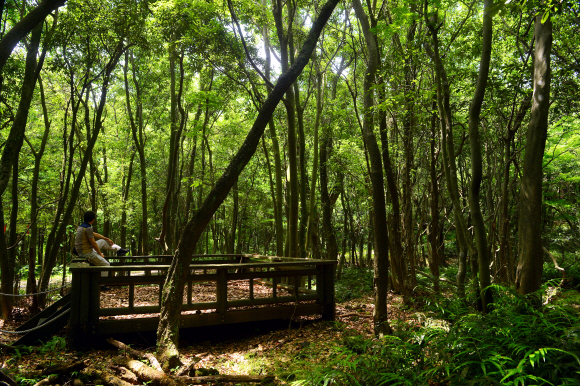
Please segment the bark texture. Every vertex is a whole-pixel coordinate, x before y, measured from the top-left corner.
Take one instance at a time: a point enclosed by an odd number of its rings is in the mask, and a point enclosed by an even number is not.
[[[484,314],[488,312],[488,307],[492,300],[492,292],[487,288],[491,284],[489,264],[490,256],[485,225],[480,205],[480,192],[483,175],[483,166],[481,150],[481,141],[479,132],[480,114],[485,94],[490,65],[492,42],[492,20],[491,9],[494,0],[485,0],[484,4],[483,27],[482,56],[481,54],[478,78],[474,95],[469,109],[469,134],[471,153],[471,161],[472,177],[469,192],[469,203],[474,229],[474,234],[477,247],[479,267],[479,281],[482,292],[482,305]]]
[[[536,16],[535,29],[534,86],[530,122],[526,136],[526,143],[520,194],[519,233],[519,252],[516,276],[516,289],[521,294],[532,293],[540,288],[543,266],[543,253],[541,235],[542,182],[543,176],[542,163],[547,135],[551,77],[550,60],[552,41],[552,23],[550,17],[543,23],[541,22],[542,14]]]
[[[375,248],[374,267],[375,307],[373,317],[375,334],[381,336],[391,334],[392,330],[388,322],[387,313],[388,254],[389,244],[386,213],[386,205],[384,191],[384,184],[381,155],[373,129],[374,125],[372,108],[374,104],[374,93],[371,89],[374,85],[376,72],[378,68],[379,59],[376,41],[371,31],[370,24],[362,6],[359,0],[353,0],[353,6],[357,17],[361,24],[367,48],[368,62],[364,82],[364,105],[365,109],[363,121],[363,135],[370,162],[373,205],[373,221]]]

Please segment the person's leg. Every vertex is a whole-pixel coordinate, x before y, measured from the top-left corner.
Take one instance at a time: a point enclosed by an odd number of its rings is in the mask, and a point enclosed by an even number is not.
[[[120,246],[116,244],[110,245],[107,241],[103,239],[100,239],[96,241],[96,242],[99,247],[99,248],[101,251],[105,250],[118,251],[122,248]]]
[[[91,264],[95,266],[110,266],[110,263],[105,259],[99,255],[96,251],[92,250],[89,254],[84,254],[80,257],[86,257],[90,264]]]

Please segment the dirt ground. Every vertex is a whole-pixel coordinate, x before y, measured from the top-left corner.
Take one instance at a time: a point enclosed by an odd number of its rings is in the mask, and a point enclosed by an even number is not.
[[[292,321],[223,326],[199,333],[194,330],[183,332],[180,337],[180,354],[183,362],[198,361],[194,368],[215,369],[221,374],[252,375],[265,375],[274,373],[276,364],[291,360],[304,349],[312,345],[321,346],[332,340],[340,340],[345,332],[357,333],[370,338],[372,333],[373,298],[367,297],[336,304],[336,321],[341,322],[338,329],[336,323],[319,321],[316,316],[299,318]],[[28,371],[43,368],[50,364],[65,361],[89,359],[103,369],[110,369],[114,357],[119,355],[118,349],[103,346],[88,352],[68,352],[53,342],[64,344],[64,339],[56,338],[28,354],[20,354],[20,358],[11,358],[4,353],[0,358],[0,365],[5,372],[24,374]],[[414,310],[402,307],[402,300],[398,295],[389,294],[389,318],[395,329],[397,323],[414,321]],[[101,302],[103,307],[118,306],[125,300],[127,288],[112,288],[101,293]],[[6,323],[0,322],[0,330],[12,330],[30,317],[26,302],[22,302],[15,309],[14,318]],[[155,337],[150,335],[127,336],[125,343],[143,351],[154,352]],[[135,305],[148,305],[157,299],[158,287],[149,286],[136,289]],[[228,299],[243,298],[249,289],[241,283],[234,283],[228,290]],[[196,301],[212,301],[211,296],[214,289],[210,286],[195,295]],[[254,288],[255,296],[266,296],[272,288],[265,286],[258,286]],[[18,337],[1,333],[0,343],[9,344]],[[124,337],[115,337],[123,342]]]

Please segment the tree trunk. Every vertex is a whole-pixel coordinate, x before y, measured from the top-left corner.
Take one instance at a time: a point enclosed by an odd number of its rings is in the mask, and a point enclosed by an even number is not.
[[[228,245],[227,253],[233,254],[235,250],[236,231],[238,224],[239,201],[238,186],[238,181],[236,180],[233,186],[233,205],[231,225],[230,227]],[[241,237],[241,233],[240,235],[237,237]]]
[[[477,84],[469,111],[469,136],[471,152],[471,182],[469,192],[469,204],[473,222],[475,239],[477,247],[479,267],[479,284],[480,284],[483,312],[487,313],[493,300],[491,290],[487,288],[491,283],[489,264],[490,258],[485,225],[481,211],[480,202],[480,191],[483,174],[483,164],[481,152],[481,142],[479,132],[480,116],[481,108],[484,98],[489,71],[492,45],[492,18],[491,9],[494,0],[484,0],[482,53],[480,61]]]
[[[2,85],[3,77],[1,76],[3,69],[15,46],[39,24],[41,24],[48,15],[56,9],[64,4],[67,0],[47,0],[43,1],[18,22],[4,35],[0,41],[0,92]]]
[[[120,245],[125,249],[127,245],[127,199],[128,201],[133,171],[133,166],[136,153],[135,151],[131,154],[131,158],[127,175],[123,177],[122,196],[122,209],[120,229]]]
[[[470,239],[466,220],[462,213],[457,176],[457,168],[453,141],[452,122],[452,116],[450,102],[450,93],[449,84],[444,66],[439,53],[439,47],[438,30],[436,27],[438,21],[436,17],[429,19],[427,10],[425,10],[426,23],[430,31],[432,37],[433,49],[426,45],[427,52],[434,62],[436,70],[437,96],[437,102],[440,119],[441,133],[441,148],[443,157],[442,159],[448,192],[453,205],[453,211],[455,222],[457,243],[459,256],[458,257],[459,264],[457,276],[457,289],[459,298],[465,298],[465,282],[467,259],[467,254],[468,250],[472,256],[475,255],[475,249]]]
[[[530,122],[526,136],[526,143],[520,194],[519,217],[519,252],[516,276],[516,289],[521,294],[527,294],[537,291],[540,287],[543,269],[543,253],[541,235],[542,182],[543,176],[542,164],[547,136],[551,75],[550,60],[552,41],[552,23],[549,15],[546,21],[542,23],[542,14],[536,16],[535,25],[534,87]]]
[[[123,68],[124,72],[125,92],[127,108],[127,114],[129,118],[133,140],[139,157],[141,188],[141,228],[139,240],[139,253],[144,256],[150,254],[147,247],[148,239],[148,209],[147,202],[148,198],[147,191],[147,171],[144,145],[145,147],[143,120],[143,111],[141,93],[141,89],[138,80],[134,56],[127,51],[125,54],[125,63]],[[128,77],[128,70],[129,60],[131,63],[133,80],[136,96],[136,111],[134,116],[132,110],[130,99]]]
[[[316,116],[314,126],[313,151],[314,149],[312,171],[310,193],[310,200],[308,214],[308,227],[306,239],[306,247],[310,246],[314,247],[315,243],[311,243],[311,239],[313,232],[315,212],[316,194],[316,184],[318,177],[318,154],[319,130],[320,122],[323,106],[323,94],[322,90],[324,81],[323,82],[324,77],[319,68],[318,62],[316,62],[317,66],[316,80]],[[314,248],[310,252],[310,256],[314,255]]]
[[[287,116],[288,132],[288,151],[289,187],[288,191],[289,195],[288,227],[287,231],[288,245],[288,256],[293,257],[299,257],[299,251],[298,229],[299,207],[298,172],[297,138],[296,127],[296,110],[294,90],[291,86],[286,92],[286,97],[284,100]],[[273,12],[280,48],[280,57],[282,73],[287,73],[289,66],[288,41],[288,37],[291,33],[292,23],[291,17],[292,13],[291,9],[288,10],[288,29],[285,33],[283,23],[283,4],[281,0],[275,0],[273,3]]]
[[[435,150],[436,135],[437,125],[436,121],[437,117],[435,113],[433,113],[431,127],[430,150],[430,180],[431,190],[430,188],[431,198],[430,204],[431,220],[429,226],[429,239],[430,243],[429,268],[434,278],[434,289],[438,294],[440,290],[439,279],[439,208],[439,195],[438,182],[436,168],[437,156]],[[433,110],[436,111],[436,100],[434,103]]]
[[[4,148],[0,160],[0,227],[4,229],[3,196],[8,184],[11,172],[15,173],[16,180],[12,183],[17,185],[17,178],[18,158],[24,139],[24,134],[31,102],[36,82],[36,72],[41,69],[37,64],[36,60],[42,31],[42,23],[39,23],[34,29],[32,33],[26,57],[25,70],[18,109],[9,134],[7,139],[4,144]],[[0,239],[0,281],[1,279],[0,289],[2,293],[12,293],[12,289],[14,266],[14,261],[10,262],[11,252],[7,251],[6,239],[3,235]],[[12,297],[2,296],[2,315],[4,319],[8,318],[12,310]],[[10,230],[11,234],[16,232],[15,228]]]
[[[284,242],[283,213],[283,207],[284,201],[283,196],[282,173],[282,165],[279,144],[273,118],[268,124],[270,136],[272,143],[272,149],[274,161],[275,177],[275,193],[274,210],[275,218],[276,240],[276,256],[284,256]],[[262,33],[264,41],[264,49],[266,58],[265,63],[265,75],[266,79],[270,80],[271,66],[270,67],[271,60],[270,49],[269,30],[266,22],[264,25]],[[265,15],[266,12],[266,0],[262,0],[262,8]],[[268,92],[272,91],[268,86]]]
[[[388,237],[385,198],[381,154],[374,133],[373,109],[374,103],[374,93],[372,89],[374,85],[375,77],[379,62],[377,46],[375,38],[371,31],[370,23],[359,0],[353,0],[353,6],[357,17],[361,24],[368,52],[368,62],[364,82],[364,101],[363,136],[366,146],[370,162],[373,206],[373,222],[375,251],[374,262],[374,269],[375,305],[373,317],[375,334],[379,336],[391,334],[392,330],[388,323],[387,314],[388,253],[389,245]]]
[[[93,132],[91,136],[88,140],[87,146],[79,167],[77,176],[70,194],[70,200],[62,217],[67,221],[61,221],[57,229],[53,232],[54,236],[51,245],[47,245],[48,250],[45,257],[45,261],[39,282],[39,291],[45,291],[48,287],[51,273],[56,261],[60,244],[55,240],[61,240],[64,236],[68,222],[76,205],[76,203],[89,160],[92,156],[92,151],[96,142],[103,123],[102,117],[106,101],[110,78],[111,74],[124,50],[123,42],[119,42],[112,56],[106,66],[101,89],[101,94],[97,110],[95,116]]]
[[[309,35],[303,45],[300,53],[292,67],[278,78],[278,81],[260,109],[257,117],[244,142],[199,209],[185,227],[179,242],[178,248],[167,274],[162,293],[160,319],[157,334],[157,350],[162,362],[170,366],[180,356],[177,350],[179,337],[179,323],[185,280],[192,254],[203,231],[216,211],[226,198],[232,186],[255,152],[265,128],[270,120],[275,109],[279,102],[306,65],[315,47],[322,29],[339,0],[329,0],[320,10],[319,18],[313,22]]]

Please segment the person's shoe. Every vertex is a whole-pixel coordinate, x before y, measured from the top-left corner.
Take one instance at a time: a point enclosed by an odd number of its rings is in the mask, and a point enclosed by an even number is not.
[[[122,249],[122,248],[117,251],[117,257],[122,257],[126,255],[130,250],[128,249]]]
[[[111,290],[111,288],[107,286],[103,285],[101,285],[100,288],[101,291],[107,291]]]

